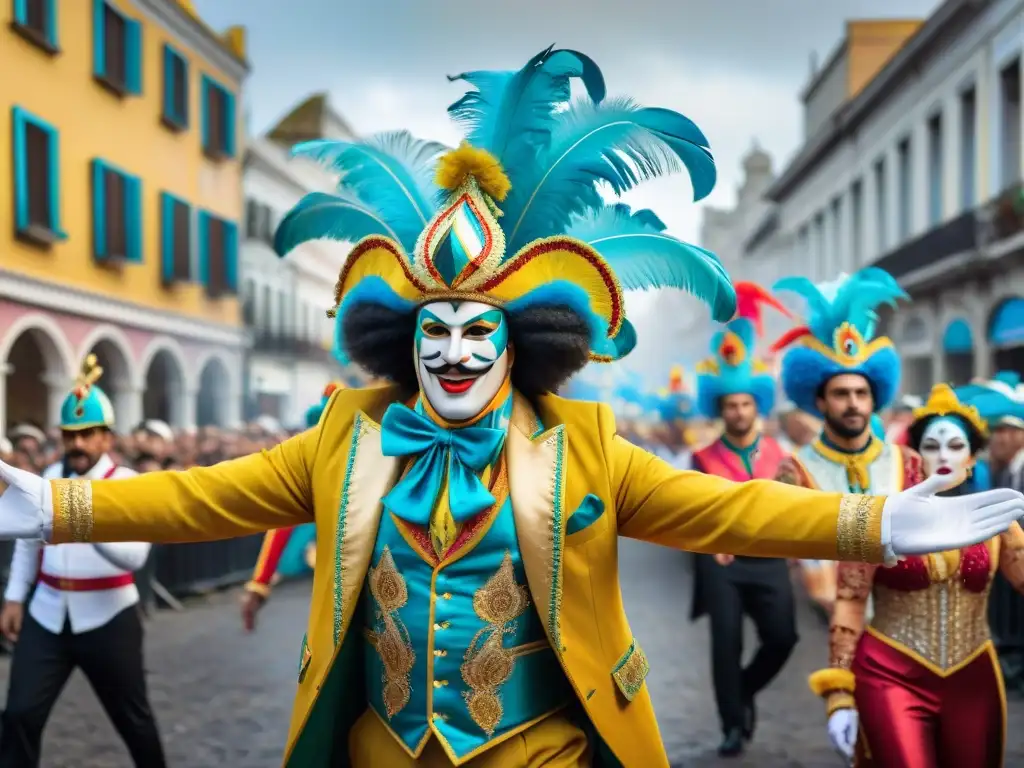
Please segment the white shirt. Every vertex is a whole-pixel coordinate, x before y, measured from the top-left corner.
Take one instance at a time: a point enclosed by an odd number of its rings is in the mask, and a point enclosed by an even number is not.
[[[42,571],[49,575],[58,578],[83,579],[112,577],[137,570],[145,564],[151,547],[149,543],[114,543],[100,544],[70,543],[44,546],[42,541],[18,540],[15,545],[9,578],[4,597],[6,601],[23,602],[37,579],[39,568],[39,553],[42,548]],[[125,609],[137,603],[139,599],[137,587],[133,584],[106,590],[76,592],[59,590],[39,582],[29,607],[30,614],[42,627],[55,634],[62,632],[66,618],[70,620],[72,633],[79,634],[103,626]],[[85,476],[90,479],[103,479],[114,465],[105,454]],[[47,468],[42,474],[45,480],[62,478],[62,465],[58,463]],[[134,470],[118,466],[110,477],[114,479],[135,476]]]

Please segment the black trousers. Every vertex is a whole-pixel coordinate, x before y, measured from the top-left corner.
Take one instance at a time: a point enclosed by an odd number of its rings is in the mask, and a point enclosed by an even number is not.
[[[124,741],[137,768],[165,768],[166,763],[159,733],[148,699],[143,663],[143,627],[137,606],[131,606],[102,627],[79,634],[73,634],[67,621],[60,635],[47,631],[26,612],[23,627],[11,661],[9,687],[0,736],[0,765],[4,768],[39,768],[42,733],[53,706],[75,667],[83,671],[116,729]]]
[[[794,597],[786,561],[774,559],[738,557],[729,566],[719,566],[709,555],[698,555],[696,564],[705,606],[710,617],[713,686],[723,732],[743,727],[745,703],[755,697],[781,670],[798,642]],[[759,639],[759,646],[747,667],[742,666],[744,623],[744,614],[753,620]]]

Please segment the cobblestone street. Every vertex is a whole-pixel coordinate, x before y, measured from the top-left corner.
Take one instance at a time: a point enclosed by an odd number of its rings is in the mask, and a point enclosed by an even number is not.
[[[287,728],[299,643],[306,618],[308,586],[302,583],[280,587],[261,617],[261,626],[255,636],[245,636],[240,628],[235,591],[191,602],[185,613],[162,612],[147,623],[147,646],[152,698],[165,738],[172,768],[278,768]],[[826,742],[822,707],[806,689],[806,677],[825,657],[826,632],[808,610],[801,618],[801,643],[788,668],[760,700],[758,738],[744,758],[722,762],[712,754],[719,736],[709,682],[707,625],[688,622],[689,580],[686,555],[625,540],[620,548],[623,586],[631,623],[651,662],[650,685],[667,748],[674,765],[696,768],[723,766],[770,768],[836,768],[840,763]],[[55,710],[44,739],[43,768],[118,768],[129,765],[123,748],[84,679],[76,674]],[[1007,765],[1024,765],[1024,732],[1012,727]],[[1022,721],[1024,706],[1011,703],[1010,723]],[[0,661],[0,697],[6,690],[7,660]]]

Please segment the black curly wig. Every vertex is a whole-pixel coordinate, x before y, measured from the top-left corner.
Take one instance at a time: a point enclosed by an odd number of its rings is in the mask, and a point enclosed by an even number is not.
[[[511,368],[512,385],[527,397],[555,391],[589,362],[590,330],[587,320],[565,306],[537,306],[508,317],[511,344],[516,358]],[[343,316],[341,331],[343,342],[351,360],[372,375],[388,379],[410,393],[418,389],[414,352],[415,328],[417,310],[402,312],[379,304],[365,303],[354,307]]]
[[[952,418],[963,428],[968,437],[968,441],[972,457],[975,456],[987,446],[987,439],[977,428],[961,417],[955,414],[932,414],[916,420],[910,426],[907,431],[908,443],[913,450],[920,452],[921,443],[925,432],[930,424],[937,418]]]

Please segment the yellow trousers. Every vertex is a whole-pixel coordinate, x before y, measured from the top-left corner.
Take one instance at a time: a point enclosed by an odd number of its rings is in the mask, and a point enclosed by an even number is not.
[[[556,713],[461,764],[463,768],[589,768],[592,764],[591,750],[584,732],[563,715]],[[353,768],[450,768],[454,765],[436,737],[432,736],[418,759],[411,757],[375,712],[368,708],[353,726],[349,740],[349,750]]]

